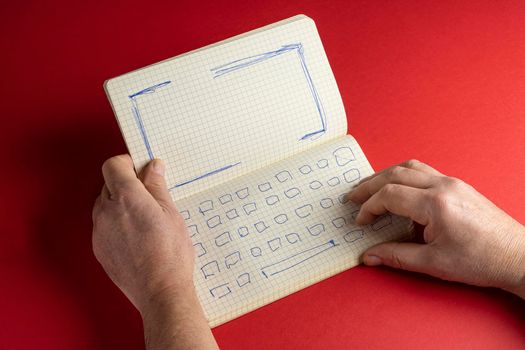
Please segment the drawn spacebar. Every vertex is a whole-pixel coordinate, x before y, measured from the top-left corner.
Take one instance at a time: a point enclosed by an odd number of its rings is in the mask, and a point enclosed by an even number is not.
[[[306,250],[286,258],[276,263],[267,266],[262,268],[261,271],[266,278],[287,270],[308,260],[314,257],[319,254],[324,252],[338,245],[333,241],[335,240],[331,240],[325,243]]]

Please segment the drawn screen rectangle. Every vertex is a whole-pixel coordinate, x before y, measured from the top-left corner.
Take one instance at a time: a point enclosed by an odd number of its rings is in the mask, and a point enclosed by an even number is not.
[[[110,80],[105,85],[133,160],[139,169],[155,156],[167,162],[167,181],[174,199],[183,198],[303,151],[346,133],[346,117],[338,89],[313,21],[303,15],[246,35],[168,60]]]

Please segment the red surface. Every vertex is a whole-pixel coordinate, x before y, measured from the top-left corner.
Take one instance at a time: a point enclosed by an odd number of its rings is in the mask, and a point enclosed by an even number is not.
[[[316,2],[240,1],[236,3],[129,2],[118,4],[63,1],[3,4],[0,23],[2,119],[0,145],[2,164],[0,194],[0,347],[8,349],[88,349],[143,348],[141,322],[137,312],[105,275],[91,253],[91,204],[102,184],[99,168],[105,158],[126,151],[101,85],[105,79],[301,12],[311,16],[316,22],[346,105],[350,133],[356,136],[374,167],[378,169],[408,158],[419,158],[448,173],[468,181],[524,224],[525,206],[523,199],[525,120],[525,2],[477,1],[434,1],[332,1]],[[357,267],[213,330],[221,347],[237,349],[434,348],[516,349],[525,347],[525,302],[503,292],[443,282],[419,275],[384,269]]]

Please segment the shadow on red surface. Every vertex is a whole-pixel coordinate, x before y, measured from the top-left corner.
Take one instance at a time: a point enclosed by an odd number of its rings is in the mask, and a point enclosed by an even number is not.
[[[91,210],[93,203],[103,184],[100,168],[104,159],[112,155],[125,152],[125,146],[114,140],[121,140],[116,127],[102,127],[100,122],[95,122],[94,113],[90,115],[69,115],[67,123],[44,126],[27,137],[22,154],[32,154],[29,172],[38,172],[38,181],[45,185],[38,188],[39,196],[31,197],[41,202],[30,206],[35,210],[31,215],[30,243],[39,262],[40,268],[59,281],[61,290],[66,291],[76,306],[82,308],[79,316],[89,320],[90,339],[96,341],[95,348],[142,348],[143,344],[140,317],[129,302],[105,275],[92,253],[91,240]],[[108,121],[112,121],[114,116],[106,115]]]

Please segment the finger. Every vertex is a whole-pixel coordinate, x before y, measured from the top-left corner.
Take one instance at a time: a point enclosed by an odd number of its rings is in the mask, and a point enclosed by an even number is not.
[[[356,218],[356,223],[361,224],[367,224],[372,222],[378,216],[388,212],[398,215],[408,217],[420,224],[425,225],[429,222],[426,207],[428,202],[427,198],[428,194],[426,190],[406,186],[397,184],[388,184],[369,198],[362,206]]]
[[[154,159],[142,170],[141,176],[143,183],[146,188],[159,203],[162,206],[167,209],[173,206],[173,202],[169,193],[164,176],[165,172],[165,166],[162,160],[158,159]]]
[[[387,184],[401,184],[407,186],[418,188],[429,188],[435,181],[435,176],[427,173],[400,166],[394,166],[382,172],[376,176],[363,183],[360,184],[350,192],[348,193],[347,198],[355,203],[363,203]]]
[[[126,154],[112,157],[105,161],[102,167],[102,171],[106,186],[111,196],[122,188],[134,184],[139,183],[134,170],[132,161],[129,155]]]
[[[389,242],[377,245],[371,248],[364,253],[363,260],[366,265],[371,266],[384,265],[396,268],[417,272],[421,272],[425,273],[429,271],[429,251],[430,247],[426,244]]]
[[[362,179],[359,183],[360,184],[364,183],[384,173],[389,171],[395,167],[401,167],[410,169],[415,170],[429,174],[437,176],[445,176],[438,171],[427,164],[414,159],[408,160],[404,162],[384,169],[369,176]]]
[[[416,170],[430,174],[438,176],[444,176],[444,174],[443,174],[429,165],[420,161],[413,159],[411,159],[400,164],[400,166],[411,169]]]

